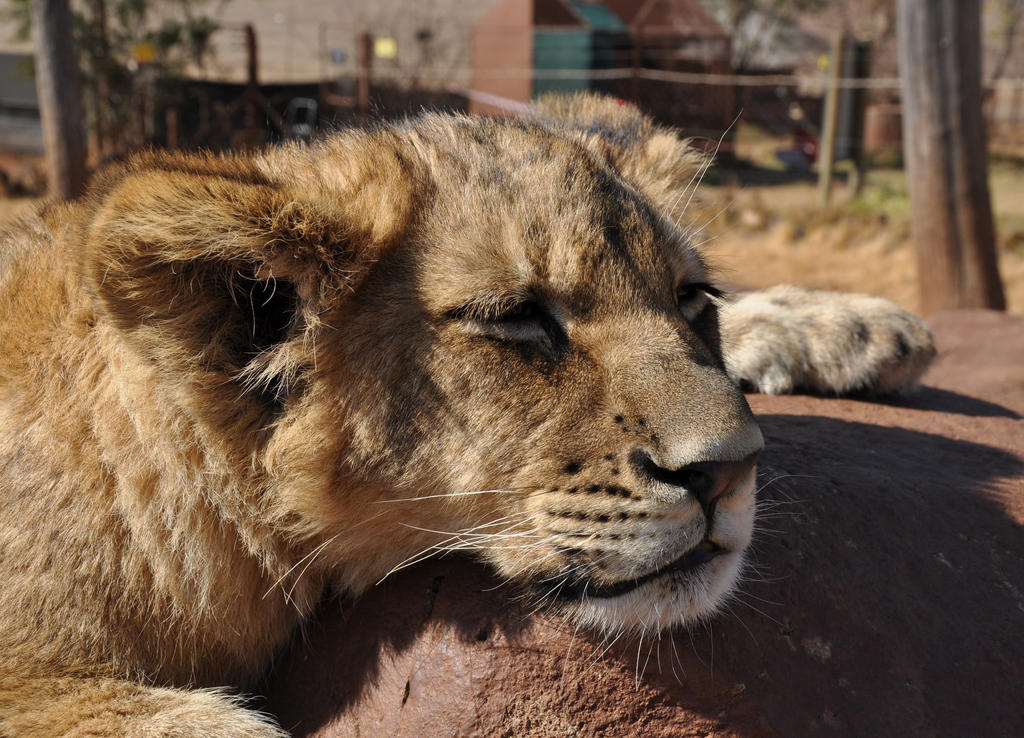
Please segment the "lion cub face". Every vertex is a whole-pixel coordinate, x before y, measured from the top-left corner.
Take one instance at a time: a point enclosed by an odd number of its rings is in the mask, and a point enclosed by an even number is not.
[[[754,516],[754,462],[763,442],[743,397],[726,377],[719,357],[715,294],[703,264],[683,234],[664,217],[691,177],[676,139],[652,135],[640,116],[613,120],[607,136],[553,123],[433,116],[371,132],[343,131],[315,146],[272,149],[255,158],[142,154],[104,176],[93,189],[95,208],[79,266],[109,327],[148,362],[247,498],[231,514],[259,510],[249,541],[275,539],[298,561],[277,582],[289,594],[298,578],[332,579],[355,593],[421,557],[449,550],[472,551],[512,578],[598,627],[661,627],[699,617],[717,607],[738,575]]]
[[[336,485],[382,498],[372,512],[390,525],[387,537],[374,543],[373,577],[426,553],[452,549],[476,551],[512,579],[528,582],[543,599],[564,603],[587,623],[600,627],[662,627],[709,614],[729,591],[738,574],[753,524],[755,459],[763,443],[745,400],[724,374],[718,354],[715,297],[705,267],[686,239],[626,182],[579,144],[538,128],[499,123],[423,123],[406,132],[406,156],[424,162],[416,223],[396,247],[380,257],[346,309],[324,319],[339,328],[344,400],[345,478]]]

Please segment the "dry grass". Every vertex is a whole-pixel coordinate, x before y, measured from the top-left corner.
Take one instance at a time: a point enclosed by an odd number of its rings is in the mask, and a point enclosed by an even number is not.
[[[872,171],[860,196],[852,198],[842,183],[835,188],[832,209],[823,213],[817,208],[817,186],[811,182],[752,186],[718,185],[704,188],[704,199],[694,216],[697,221],[708,220],[727,207],[707,228],[705,253],[725,281],[756,288],[785,282],[811,287],[872,293],[891,299],[911,310],[919,310],[915,257],[910,236],[908,202],[904,174],[898,170]],[[999,243],[1000,268],[1010,312],[1024,315],[1024,163],[1010,160],[996,160],[990,170],[990,184]]]

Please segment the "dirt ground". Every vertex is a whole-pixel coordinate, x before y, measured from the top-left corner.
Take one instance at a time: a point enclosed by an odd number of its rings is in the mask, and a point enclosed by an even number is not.
[[[860,194],[854,196],[842,176],[834,186],[830,208],[824,212],[818,208],[818,189],[812,175],[792,176],[781,171],[773,153],[783,142],[740,131],[736,154],[743,161],[755,164],[756,169],[714,170],[707,177],[716,181],[701,187],[702,202],[691,208],[695,225],[708,224],[697,240],[724,282],[759,288],[785,282],[819,288],[871,293],[888,298],[915,312],[919,309],[915,255],[910,237],[909,204],[905,174],[899,169],[870,169]],[[1010,313],[1024,314],[1024,158],[1000,153],[992,157],[989,179],[996,228],[1000,271]]]

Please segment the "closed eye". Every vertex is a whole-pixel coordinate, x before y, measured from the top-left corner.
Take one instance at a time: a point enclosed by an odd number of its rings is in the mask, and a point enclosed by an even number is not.
[[[534,301],[522,301],[507,308],[486,319],[496,323],[511,324],[537,321],[542,317],[544,312],[542,307]]]
[[[687,321],[693,321],[705,310],[712,298],[717,298],[723,295],[722,291],[708,283],[702,282],[682,283],[676,290],[676,298],[678,307]]]
[[[530,299],[524,299],[489,309],[467,308],[456,310],[449,313],[450,317],[460,320],[467,331],[499,340],[521,343],[540,343],[552,349],[566,342],[567,337],[559,322],[540,302]]]

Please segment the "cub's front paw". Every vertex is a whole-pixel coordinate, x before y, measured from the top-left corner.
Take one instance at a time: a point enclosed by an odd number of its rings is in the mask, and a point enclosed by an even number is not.
[[[801,391],[823,394],[889,394],[905,392],[915,386],[935,355],[932,335],[922,320],[887,300],[866,295],[832,292],[787,286],[743,294],[720,307],[720,319],[725,366],[730,377],[744,389],[769,394],[780,394]]]

